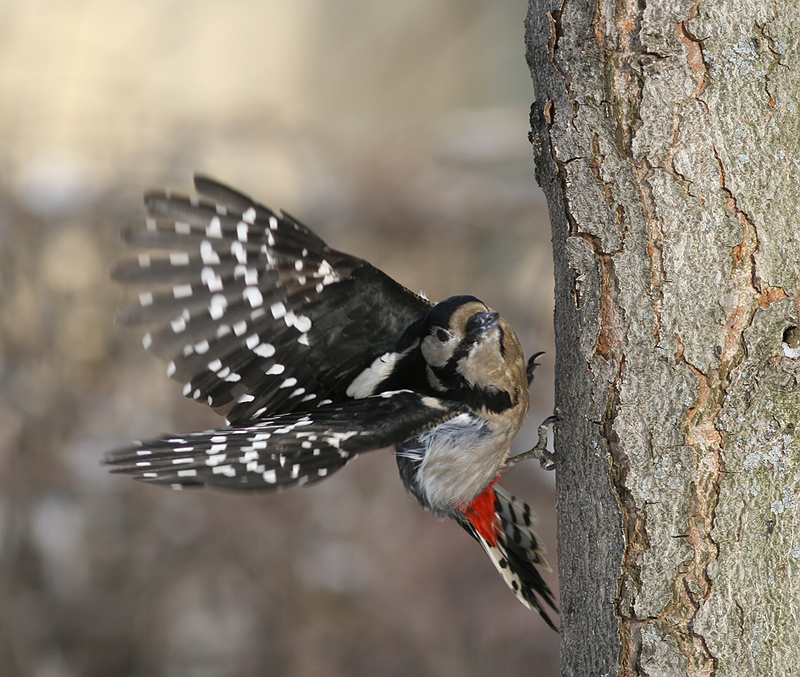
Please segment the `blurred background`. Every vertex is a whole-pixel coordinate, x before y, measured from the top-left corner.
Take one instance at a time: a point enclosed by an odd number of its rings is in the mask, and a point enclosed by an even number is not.
[[[132,439],[217,426],[221,419],[180,396],[180,385],[165,378],[164,366],[143,351],[139,336],[114,326],[113,315],[127,300],[109,281],[108,270],[124,253],[117,235],[122,225],[142,217],[141,193],[154,185],[190,191],[192,171],[204,171],[302,219],[333,246],[366,258],[404,284],[435,299],[471,293],[501,312],[516,328],[527,354],[545,349],[532,392],[532,413],[514,451],[527,450],[552,406],[552,272],[546,207],[534,179],[527,118],[533,92],[523,53],[524,0],[229,0],[5,0],[0,6],[0,676],[52,677],[124,675],[381,675],[557,675],[558,637],[511,595],[479,547],[455,525],[434,520],[403,490],[392,459],[380,454],[363,457],[320,485],[280,494],[241,496],[210,491],[172,492],[108,474],[99,464],[102,453]],[[529,462],[508,473],[503,483],[540,514],[539,528],[556,566],[553,478]]]

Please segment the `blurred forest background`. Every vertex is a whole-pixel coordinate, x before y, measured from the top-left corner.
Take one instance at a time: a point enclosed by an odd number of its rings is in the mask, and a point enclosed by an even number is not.
[[[210,491],[172,492],[109,475],[99,462],[103,452],[137,438],[217,426],[222,420],[186,399],[134,335],[115,326],[113,316],[127,298],[109,282],[108,270],[122,255],[118,229],[143,215],[141,193],[151,186],[190,191],[192,171],[206,172],[302,219],[333,246],[366,258],[403,283],[436,299],[470,292],[504,314],[517,330],[527,354],[546,349],[532,392],[532,413],[514,451],[527,450],[552,406],[552,271],[546,207],[535,183],[527,116],[533,93],[523,53],[524,0],[231,0],[4,0],[0,6],[0,676],[50,677],[129,675],[470,676],[557,675],[558,637],[511,595],[479,547],[461,529],[424,514],[402,488],[393,459],[379,454],[363,457],[320,485],[292,492],[241,496]],[[528,462],[510,472],[503,482],[540,514],[540,532],[556,565],[553,478]]]

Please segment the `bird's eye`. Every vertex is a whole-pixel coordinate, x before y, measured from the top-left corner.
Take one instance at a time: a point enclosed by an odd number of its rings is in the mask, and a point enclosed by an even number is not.
[[[436,333],[436,336],[439,341],[443,343],[447,342],[450,338],[450,336],[446,331],[442,329],[438,329]]]

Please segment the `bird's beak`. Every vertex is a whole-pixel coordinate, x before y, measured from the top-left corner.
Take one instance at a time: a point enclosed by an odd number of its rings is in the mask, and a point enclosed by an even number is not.
[[[467,323],[466,330],[467,335],[474,338],[478,338],[486,334],[498,325],[500,317],[499,313],[495,312],[487,312],[477,314],[471,317]]]

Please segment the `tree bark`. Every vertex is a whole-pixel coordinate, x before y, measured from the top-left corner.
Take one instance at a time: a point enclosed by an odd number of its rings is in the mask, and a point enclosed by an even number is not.
[[[531,115],[537,178],[547,196],[553,232],[556,306],[556,451],[563,460],[557,472],[562,623],[562,675],[593,675],[800,675],[800,443],[795,431],[800,418],[800,352],[796,350],[800,314],[800,11],[796,2],[651,0],[647,1],[531,0],[527,24],[527,52],[537,96]]]

